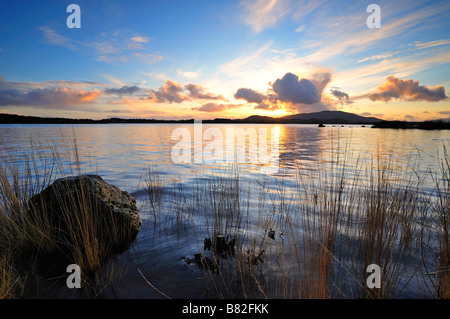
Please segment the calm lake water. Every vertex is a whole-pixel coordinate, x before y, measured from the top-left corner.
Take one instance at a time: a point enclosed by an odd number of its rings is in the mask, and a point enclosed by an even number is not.
[[[227,129],[253,129],[259,136],[266,130],[271,137],[266,139],[269,154],[266,163],[256,163],[249,153],[244,163],[231,164],[226,162],[207,163],[205,152],[201,163],[194,163],[196,134],[193,124],[113,124],[109,125],[0,125],[0,136],[4,150],[12,153],[19,164],[34,146],[51,155],[51,144],[60,152],[70,154],[76,144],[83,173],[100,175],[108,182],[132,194],[137,200],[143,222],[142,230],[129,250],[114,259],[114,270],[122,275],[101,294],[104,298],[165,298],[161,292],[173,298],[201,298],[210,296],[211,291],[205,288],[205,272],[186,262],[183,257],[192,257],[201,250],[207,229],[214,223],[207,218],[208,199],[202,201],[203,207],[188,197],[212,181],[217,188],[239,174],[240,206],[248,223],[245,237],[250,243],[250,238],[261,238],[269,225],[279,233],[286,231],[279,218],[271,216],[276,212],[288,214],[281,202],[293,199],[290,207],[297,205],[300,179],[306,184],[326,184],[342,173],[346,182],[358,187],[368,181],[370,168],[390,168],[400,188],[404,179],[420,178],[421,192],[432,193],[434,185],[429,173],[439,171],[439,161],[444,145],[449,146],[450,132],[442,130],[429,131],[415,130],[373,129],[359,125],[329,125],[323,129],[313,125],[268,125],[202,124],[203,135],[210,128],[223,133],[223,153],[221,158],[225,160]],[[173,151],[175,147],[191,147],[191,163],[174,163]],[[155,202],[150,200],[145,186],[149,179],[153,181],[163,195]],[[70,156],[63,161],[68,176],[77,173],[76,164]],[[421,297],[418,285],[412,283],[402,294],[407,297]],[[267,254],[278,245],[285,245],[281,236],[267,244]],[[184,133],[189,132],[191,138],[182,141],[172,135],[176,129]],[[278,153],[272,153],[270,142],[278,138]],[[203,139],[200,150],[204,151],[211,141]],[[254,146],[254,141],[246,140],[247,150]],[[185,198],[174,194],[180,190],[186,194]],[[194,219],[189,216],[190,207],[196,214]],[[267,172],[261,171],[262,167],[275,169]],[[56,294],[65,295],[64,286]],[[153,288],[144,280],[143,275],[151,283]]]

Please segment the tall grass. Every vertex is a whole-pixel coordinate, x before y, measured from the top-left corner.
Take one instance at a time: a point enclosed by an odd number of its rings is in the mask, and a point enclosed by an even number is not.
[[[278,176],[275,181],[268,177],[267,185],[263,180],[244,182],[234,168],[227,178],[213,177],[188,190],[173,187],[170,196],[177,203],[175,209],[167,208],[173,213],[176,228],[185,229],[187,224],[195,229],[202,256],[208,256],[219,265],[221,271],[205,270],[205,280],[212,296],[222,298],[396,298],[413,293],[417,296],[448,298],[449,284],[449,164],[447,152],[439,157],[442,161],[441,170],[433,173],[437,183],[433,190],[424,189],[424,181],[431,176],[417,169],[419,162],[396,163],[394,153],[378,157],[376,162],[360,154],[350,161],[351,154],[345,149],[343,154],[308,167],[299,165],[294,176]],[[219,234],[236,239],[235,255],[224,259],[216,253],[202,250],[203,238],[214,238]],[[368,288],[368,265],[377,264],[381,270],[381,288]],[[430,249],[437,257],[437,266],[429,271]],[[437,246],[424,239],[425,234],[436,239]],[[269,238],[268,231],[276,230],[276,239]],[[295,187],[287,185],[286,180],[295,180]],[[434,290],[426,292],[424,288],[431,283]],[[436,275],[430,281],[430,272]],[[150,182],[148,189],[155,189]],[[427,255],[423,260],[417,257]]]
[[[360,154],[354,156],[346,145],[343,150],[334,148],[331,158],[297,166],[296,172],[280,173],[277,177],[263,176],[249,178],[241,175],[236,166],[219,176],[201,176],[197,183],[187,185],[168,180],[151,167],[141,183],[148,195],[148,210],[156,229],[162,232],[174,228],[182,235],[188,232],[195,234],[199,253],[213,262],[202,267],[207,296],[218,298],[395,298],[404,296],[405,292],[432,298],[450,298],[450,288],[450,196],[450,163],[446,147],[436,157],[440,162],[440,169],[427,172],[418,168],[418,162],[397,163],[393,154],[379,155],[377,162]],[[2,149],[0,160],[0,288],[0,298],[35,297],[38,265],[43,256],[49,256],[62,247],[72,247],[66,253],[68,259],[82,267],[85,286],[93,288],[84,296],[98,296],[118,273],[103,267],[102,263],[110,248],[100,234],[99,222],[92,213],[96,209],[84,188],[80,187],[70,200],[60,204],[65,207],[63,217],[69,228],[67,242],[58,242],[59,235],[45,211],[46,203],[33,207],[29,200],[56,179],[74,171],[78,175],[83,172],[76,146],[72,155],[60,153],[56,147],[34,145],[31,152],[18,156],[6,147]],[[220,235],[233,244],[233,252],[219,252],[202,246],[205,239],[215,240]],[[367,287],[367,266],[377,264],[381,270],[381,288]],[[122,236],[119,225],[112,225],[109,239],[112,243]],[[431,179],[435,185],[430,188],[424,187]],[[69,156],[74,166],[67,166]]]
[[[118,276],[105,268],[104,262],[111,253],[111,249],[121,242],[127,231],[123,225],[114,224],[114,218],[103,211],[99,213],[95,201],[91,198],[90,193],[81,182],[72,190],[68,186],[54,193],[52,200],[55,207],[49,207],[44,196],[36,196],[49,186],[57,178],[64,177],[75,169],[77,174],[81,174],[83,170],[79,163],[76,145],[73,147],[72,162],[75,166],[64,164],[68,154],[59,153],[54,145],[44,147],[31,145],[31,151],[25,154],[15,154],[4,148],[0,158],[0,238],[0,298],[35,297],[35,286],[41,284],[34,281],[42,275],[61,279],[65,286],[66,268],[71,263],[77,264],[82,270],[83,287],[87,287],[82,293],[94,295],[108,284],[104,278]],[[57,220],[48,212],[52,209],[61,209],[61,214]],[[101,228],[105,219],[109,222],[110,228],[105,238],[105,230]],[[62,197],[62,193],[70,195]]]

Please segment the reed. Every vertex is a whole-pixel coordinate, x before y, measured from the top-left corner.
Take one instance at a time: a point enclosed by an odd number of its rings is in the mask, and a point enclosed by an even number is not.
[[[231,166],[220,176],[199,176],[197,184],[185,185],[176,181],[168,180],[155,169],[149,168],[140,186],[148,196],[148,204],[145,208],[161,233],[172,227],[181,235],[194,233],[201,257],[208,257],[212,263],[203,267],[207,297],[220,298],[397,298],[410,288],[428,298],[449,298],[450,286],[450,212],[450,163],[446,146],[436,156],[441,168],[424,172],[415,160],[402,165],[396,162],[393,150],[387,155],[377,154],[378,160],[350,152],[348,145],[331,148],[332,156],[300,164],[294,172],[282,170],[278,176],[247,177],[242,175],[237,166]],[[61,154],[54,146],[32,145],[32,152],[18,155],[6,146],[0,155],[0,298],[25,297],[34,292],[32,278],[36,277],[39,259],[53,253],[62,246],[74,247],[66,257],[83,268],[85,290],[82,296],[98,296],[122,273],[113,267],[107,269],[102,263],[110,247],[101,239],[95,204],[91,201],[89,193],[82,186],[69,201],[60,204],[65,207],[63,217],[69,227],[70,243],[61,243],[45,211],[45,202],[38,207],[30,207],[29,199],[44,189],[54,180],[71,172],[82,173],[83,169],[75,140],[72,154]],[[233,253],[219,252],[203,246],[205,238],[214,240],[219,236],[233,242]],[[370,289],[367,285],[367,266],[375,263],[381,268],[381,287]],[[114,244],[123,234],[120,225],[111,225],[109,241]],[[434,187],[424,190],[423,183],[433,180]],[[22,266],[25,260],[30,262],[28,268]],[[69,157],[76,166],[67,165]]]
[[[202,255],[210,257],[220,265],[221,273],[208,268],[205,273],[205,281],[211,296],[222,298],[398,298],[412,284],[423,287],[429,276],[423,276],[424,265],[417,258],[424,248],[422,244],[424,229],[432,230],[439,246],[428,247],[440,256],[436,270],[435,293],[423,296],[445,297],[448,290],[448,204],[448,155],[443,155],[442,176],[436,179],[440,184],[428,195],[422,188],[424,180],[430,177],[416,169],[418,163],[413,161],[402,165],[396,162],[392,151],[386,155],[379,155],[376,162],[360,154],[354,155],[346,149],[338,151],[330,162],[319,161],[307,167],[299,165],[294,177],[290,176],[272,179],[243,182],[234,167],[227,178],[207,177],[189,191],[179,188],[171,194],[178,204],[173,213],[179,227],[184,228],[188,225],[194,228]],[[219,234],[236,239],[235,255],[223,261],[219,255],[201,249],[204,237],[213,238]],[[368,277],[367,269],[370,264],[377,264],[381,270],[381,288],[369,288],[366,281]],[[269,237],[269,232],[272,228],[279,235],[275,240]],[[294,186],[286,184],[287,179],[296,181]],[[435,210],[434,218],[423,219]],[[354,165],[350,171],[348,166],[350,162]],[[180,216],[186,216],[183,223]]]
[[[4,147],[0,157],[0,231],[2,235],[0,241],[0,297],[4,298],[27,297],[34,289],[25,286],[39,285],[32,280],[38,278],[38,274],[64,279],[67,265],[73,263],[79,265],[82,271],[83,286],[91,288],[81,292],[91,294],[105,285],[105,276],[112,277],[116,275],[106,270],[104,261],[114,245],[118,243],[127,230],[113,223],[107,238],[101,238],[105,231],[100,229],[101,219],[106,218],[111,222],[115,219],[97,213],[97,208],[89,193],[81,183],[68,200],[56,195],[56,199],[62,210],[61,220],[67,227],[65,236],[61,236],[61,229],[51,220],[46,203],[42,200],[36,205],[31,205],[30,199],[47,187],[56,179],[67,175],[73,168],[64,166],[64,154],[59,153],[54,146],[31,145],[31,152],[24,154],[15,154]],[[80,167],[76,146],[74,152],[77,173],[81,173],[84,168]]]

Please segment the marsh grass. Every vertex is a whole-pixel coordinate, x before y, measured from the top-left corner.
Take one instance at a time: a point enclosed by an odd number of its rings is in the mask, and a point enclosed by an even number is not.
[[[446,151],[437,157],[442,161],[440,171],[427,173],[418,169],[420,159],[414,158],[402,164],[395,162],[395,149],[383,155],[379,154],[375,161],[360,154],[350,154],[346,144],[343,150],[337,149],[329,161],[318,161],[308,166],[300,165],[293,176],[278,176],[274,182],[270,178],[250,181],[241,179],[236,168],[232,167],[226,178],[211,177],[186,192],[184,188],[172,188],[177,206],[167,214],[173,213],[176,228],[183,229],[190,225],[195,231],[202,256],[208,256],[219,265],[221,272],[205,269],[206,288],[212,297],[229,298],[399,298],[406,291],[414,290],[414,294],[424,297],[448,298],[449,284],[449,163]],[[236,240],[234,256],[225,258],[202,248],[203,238],[214,238],[219,234]],[[373,263],[381,268],[381,288],[371,288],[367,286],[368,268]],[[434,176],[436,187],[430,191],[423,187],[430,174]],[[295,187],[286,183],[286,179],[295,180]],[[270,229],[277,234],[274,239],[268,236]],[[424,237],[434,238],[436,245]],[[430,257],[437,263],[430,266]]]
[[[155,169],[149,168],[140,185],[148,196],[148,210],[156,230],[166,232],[174,228],[179,234],[194,233],[200,255],[209,258],[220,270],[207,266],[203,269],[206,297],[222,298],[396,298],[412,288],[415,295],[432,298],[450,298],[450,165],[446,146],[436,157],[440,166],[427,172],[414,160],[401,165],[395,161],[394,150],[373,160],[361,154],[352,154],[348,145],[331,147],[332,155],[327,160],[320,158],[313,162],[300,163],[294,173],[280,173],[277,177],[259,176],[249,179],[241,176],[238,167],[232,166],[220,176],[201,176],[196,184],[188,185],[168,180]],[[6,146],[0,154],[0,292],[0,298],[39,297],[37,282],[40,259],[65,246],[72,246],[73,250],[65,251],[67,259],[83,267],[83,289],[78,296],[100,296],[114,280],[122,275],[124,270],[101,263],[110,248],[99,236],[98,222],[93,217],[96,209],[83,186],[68,202],[62,203],[69,242],[58,242],[52,222],[42,211],[46,211],[45,202],[39,207],[30,207],[29,199],[44,189],[56,179],[70,173],[79,175],[84,171],[74,139],[71,154],[60,152],[55,146],[31,145],[32,152],[18,155]],[[213,251],[202,246],[205,238],[213,240],[220,235],[234,242],[233,254]],[[366,269],[372,263],[381,267],[381,288],[369,289],[366,282],[368,275]],[[119,225],[111,225],[110,238],[112,244],[122,236]],[[434,186],[423,188],[431,178]],[[47,258],[50,264],[57,261]],[[61,280],[67,277],[56,274]]]
[[[57,191],[54,199],[62,213],[58,221],[52,219],[46,202],[40,196],[33,203],[29,200],[46,188],[57,178],[64,177],[69,173],[81,174],[83,170],[80,163],[75,140],[72,155],[58,152],[54,145],[30,145],[31,152],[24,154],[16,154],[4,147],[0,159],[0,231],[2,235],[0,241],[0,298],[35,297],[40,288],[35,288],[44,282],[53,281],[52,287],[65,284],[67,266],[72,263],[79,265],[82,271],[82,289],[75,294],[97,296],[113,279],[120,276],[120,271],[115,271],[113,265],[105,266],[105,261],[113,246],[119,242],[127,230],[123,225],[111,224],[114,219],[103,212],[99,215],[95,200],[90,199],[90,194],[80,182],[74,192],[67,187],[66,191],[71,196],[62,198]],[[108,219],[111,228],[106,239],[104,230],[100,229],[103,219]],[[43,275],[45,280],[38,281]],[[59,225],[66,225],[62,229]],[[66,164],[68,159],[70,164]]]

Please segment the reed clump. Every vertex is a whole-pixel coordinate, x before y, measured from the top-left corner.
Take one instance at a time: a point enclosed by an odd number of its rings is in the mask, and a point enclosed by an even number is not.
[[[115,223],[111,212],[101,211],[82,182],[75,190],[66,190],[69,196],[59,196],[64,190],[52,194],[53,207],[48,207],[48,203],[41,194],[44,189],[49,189],[52,181],[69,173],[63,162],[63,156],[53,148],[31,147],[32,151],[26,155],[2,152],[0,159],[0,238],[0,298],[36,297],[37,292],[35,287],[43,283],[35,281],[42,277],[53,278],[63,286],[67,277],[66,268],[69,264],[77,264],[81,269],[83,290],[81,294],[96,295],[105,285],[105,273],[110,277],[115,276],[105,269],[105,262],[110,255],[112,247],[116,247],[124,237],[128,236],[127,228]],[[106,238],[104,228],[106,218],[109,227]],[[60,214],[56,220],[54,212],[57,205]],[[81,173],[81,167],[77,165],[77,171]]]
[[[301,164],[292,176],[262,177],[258,180],[243,180],[233,167],[227,178],[203,177],[202,183],[186,192],[183,188],[172,187],[171,198],[178,198],[176,209],[170,209],[176,221],[175,226],[185,229],[187,224],[194,228],[200,246],[204,239],[222,235],[235,239],[234,256],[225,260],[202,249],[202,256],[209,256],[220,265],[221,272],[205,271],[205,277],[208,289],[214,298],[396,298],[410,295],[432,298],[448,298],[449,284],[449,160],[446,152],[438,157],[442,162],[440,171],[425,172],[418,169],[420,163],[415,159],[402,164],[396,163],[394,154],[380,155],[376,161],[359,154],[355,156],[345,151],[327,161],[317,161],[309,167]],[[377,265],[380,270],[379,287],[371,287],[368,283],[370,265]],[[433,174],[437,185],[431,189],[423,187]]]

